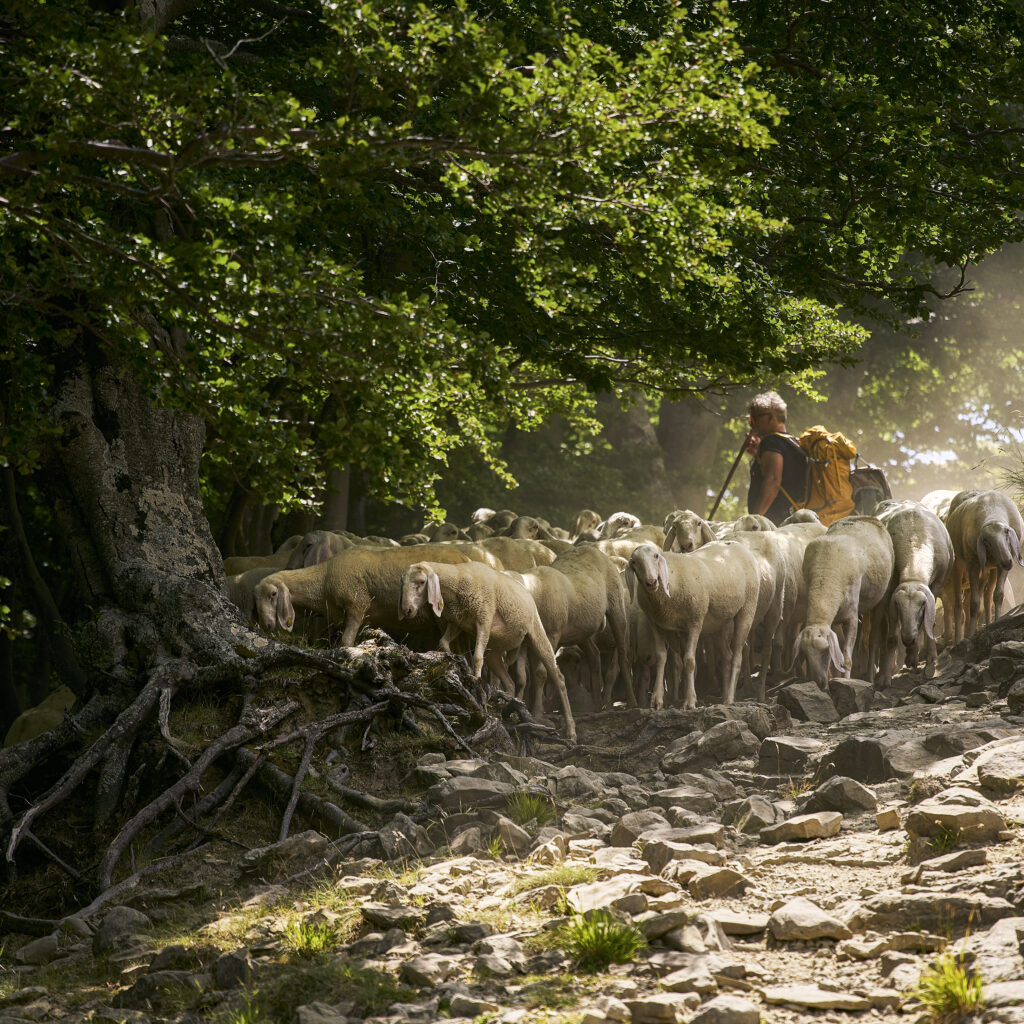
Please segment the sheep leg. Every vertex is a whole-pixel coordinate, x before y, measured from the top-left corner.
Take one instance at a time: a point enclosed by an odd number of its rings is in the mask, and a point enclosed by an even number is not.
[[[637,707],[637,696],[634,685],[629,657],[628,631],[624,607],[611,607],[607,613],[607,622],[612,634],[620,673],[626,683],[629,707]],[[611,692],[606,690],[605,697],[605,705],[610,706]]]
[[[668,647],[665,639],[660,630],[654,629],[652,633],[654,638],[654,682],[651,696],[650,707],[657,710],[663,709],[664,704],[664,691],[665,669],[668,652]]]
[[[694,627],[685,638],[684,649],[682,653],[684,696],[683,705],[684,709],[691,709],[696,707],[695,681],[696,663],[696,649],[700,638],[699,627]]]
[[[577,737],[576,728],[564,679],[556,664],[551,646],[538,618],[534,624],[534,628],[526,637],[536,658],[546,670],[548,679],[553,680],[558,693],[566,723],[566,731],[568,739],[575,744]]]
[[[843,627],[844,641],[841,649],[843,656],[843,669],[847,678],[851,677],[853,664],[853,655],[858,635],[858,622],[855,610],[839,623]],[[826,678],[832,677],[830,672],[826,672]]]
[[[504,664],[501,653],[495,650],[491,650],[486,653],[486,661],[487,665],[499,680],[506,692],[510,695],[516,694],[516,688]]]
[[[354,645],[358,633],[369,607],[368,603],[363,605],[353,605],[349,607],[346,613],[344,626],[341,639],[341,646],[350,647]]]
[[[970,597],[969,606],[969,615],[966,636],[973,636],[976,630],[982,603],[984,588],[986,582],[983,577],[983,573],[980,569],[976,572],[969,570]]]
[[[727,704],[734,703],[742,662],[743,653],[750,630],[754,609],[747,610],[744,606],[733,621],[732,628],[727,627],[720,635],[718,644],[721,657],[721,662],[727,673],[723,681],[723,701]],[[764,677],[762,672],[758,688],[758,700],[763,703],[766,699]]]
[[[1008,570],[1000,568],[997,573],[991,590],[987,595],[987,609],[986,624],[990,623],[999,617],[1004,603],[1005,591],[1007,583]]]
[[[485,652],[490,638],[491,622],[494,616],[489,616],[482,620],[478,620],[476,624],[476,640],[473,655],[473,677],[479,679],[481,676]],[[515,693],[514,687],[508,692]],[[509,678],[505,672],[505,678]]]

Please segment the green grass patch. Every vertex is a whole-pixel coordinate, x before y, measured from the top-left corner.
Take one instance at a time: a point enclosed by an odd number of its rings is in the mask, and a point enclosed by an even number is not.
[[[591,865],[564,863],[544,871],[519,877],[511,885],[510,896],[551,885],[567,888],[581,884],[586,884],[596,881],[599,876],[599,870]]]
[[[555,819],[555,809],[549,796],[523,789],[516,789],[507,800],[507,810],[510,818],[521,826],[535,821],[538,826],[542,826]]]
[[[336,923],[297,920],[286,923],[284,930],[284,941],[287,949],[300,956],[311,958],[320,957],[335,950],[342,942],[342,929]]]
[[[912,994],[925,1008],[931,1020],[937,1022],[950,1022],[958,1020],[983,1009],[985,1004],[982,977],[965,967],[961,958],[951,952],[945,952],[939,956],[935,963],[923,972]]]
[[[936,835],[931,837],[928,842],[929,847],[938,854],[945,854],[950,852],[961,844],[964,838],[962,830],[943,826]]]
[[[575,961],[580,970],[591,973],[605,970],[611,963],[630,963],[639,950],[646,946],[646,940],[642,933],[632,924],[620,921],[607,912],[596,911],[588,916],[576,916],[559,930],[560,944]]]

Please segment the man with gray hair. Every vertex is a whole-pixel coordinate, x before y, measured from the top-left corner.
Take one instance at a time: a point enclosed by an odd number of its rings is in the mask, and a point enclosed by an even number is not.
[[[748,512],[764,515],[778,526],[793,510],[795,505],[804,499],[806,484],[806,458],[796,441],[786,430],[787,405],[775,390],[757,394],[748,405],[748,418],[751,437],[746,450],[755,456],[751,466],[751,481],[748,496]]]

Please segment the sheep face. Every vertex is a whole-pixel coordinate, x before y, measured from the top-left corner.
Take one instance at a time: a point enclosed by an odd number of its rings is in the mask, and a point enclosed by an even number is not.
[[[1013,529],[1001,522],[988,522],[983,527],[977,539],[977,554],[979,566],[982,570],[988,565],[992,565],[1003,571],[1010,571],[1015,560],[1021,565],[1019,538]]]
[[[922,629],[929,640],[934,640],[934,624],[936,613],[936,605],[934,596],[929,588],[919,583],[911,582],[899,585],[894,592],[890,605],[890,612],[901,641],[907,649],[907,662],[912,665],[916,664],[919,639]]]
[[[295,612],[288,588],[281,584],[266,580],[260,582],[255,589],[254,596],[257,617],[261,627],[266,631],[281,630],[292,631],[295,620]]]
[[[438,575],[424,563],[418,563],[408,568],[402,578],[399,611],[399,618],[403,620],[415,617],[423,608],[425,604],[429,603],[435,615],[440,616],[444,605],[440,590]]]
[[[807,678],[814,680],[823,687],[827,684],[830,666],[834,665],[840,672],[844,671],[844,662],[837,636],[833,629],[818,625],[812,625],[804,628],[797,637],[794,647],[791,668],[796,666],[802,657],[805,664]]]
[[[633,594],[633,582],[634,576],[646,590],[652,593],[656,592],[659,586],[663,588],[666,596],[670,596],[668,565],[663,553],[651,544],[642,544],[636,548],[630,558],[626,576],[631,598]]]
[[[715,536],[709,524],[694,512],[688,510],[681,512],[671,513],[666,517],[664,550],[688,553],[705,544],[715,540]]]

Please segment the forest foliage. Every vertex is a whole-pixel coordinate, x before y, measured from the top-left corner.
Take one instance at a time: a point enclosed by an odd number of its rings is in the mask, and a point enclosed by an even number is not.
[[[0,454],[30,526],[46,534],[45,449],[60,429],[59,395],[68,351],[89,349],[145,382],[156,401],[199,415],[205,423],[204,492],[215,525],[237,501],[318,509],[329,470],[348,466],[358,495],[432,514],[512,486],[511,464],[532,497],[551,485],[567,503],[586,485],[634,493],[644,477],[646,442],[628,449],[628,470],[608,456],[597,472],[588,452],[621,444],[617,408],[644,395],[657,433],[674,401],[704,397],[722,437],[700,466],[663,453],[669,473],[711,485],[731,456],[735,387],[773,384],[797,400],[832,390],[824,369],[866,356],[872,372],[834,395],[836,417],[868,419],[895,467],[915,401],[939,448],[957,442],[930,407],[954,374],[974,390],[963,302],[955,334],[939,339],[950,297],[968,288],[977,261],[1024,234],[1019,216],[1021,15],[989,2],[820,5],[506,2],[156,3],[136,8],[72,0],[57,19],[43,0],[11,0],[0,21],[3,96],[0,135],[0,289],[5,305],[0,366]],[[1006,375],[975,413],[976,426],[1013,391],[1017,357],[1005,354]],[[890,333],[910,320],[925,325],[911,342]],[[543,442],[525,457],[521,437],[544,426]]]

